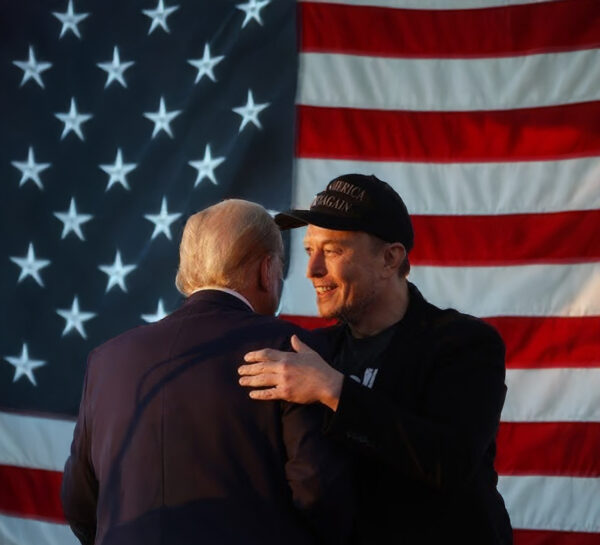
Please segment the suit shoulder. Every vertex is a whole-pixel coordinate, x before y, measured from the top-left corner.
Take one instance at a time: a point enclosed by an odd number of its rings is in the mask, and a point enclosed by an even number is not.
[[[94,352],[98,352],[109,351],[114,348],[123,346],[122,345],[150,335],[153,328],[153,324],[149,324],[145,325],[140,325],[120,333],[117,335],[107,340],[103,343],[94,348]]]
[[[500,351],[504,351],[504,343],[498,331],[492,326],[481,319],[471,315],[460,312],[455,309],[440,309],[431,305],[434,310],[430,312],[431,326],[439,338],[460,339],[471,344],[487,344],[493,346]]]
[[[172,323],[167,320],[162,320],[158,322],[140,325],[125,331],[109,339],[91,351],[88,358],[88,364],[97,359],[101,359],[104,361],[109,361],[118,355],[120,357],[131,352],[136,353],[139,349],[149,350],[153,347],[157,347],[162,346],[161,341],[171,328]]]
[[[325,349],[326,343],[324,337],[312,331],[307,330],[289,321],[279,318],[264,315],[257,318],[262,321],[264,328],[274,336],[281,338],[284,345],[285,349],[290,349],[289,343],[292,335],[297,335],[301,341],[308,345],[315,350],[322,354]]]
[[[320,339],[325,339],[329,341],[333,339],[337,338],[337,336],[343,332],[344,326],[342,323],[338,323],[332,325],[312,330],[313,335]]]

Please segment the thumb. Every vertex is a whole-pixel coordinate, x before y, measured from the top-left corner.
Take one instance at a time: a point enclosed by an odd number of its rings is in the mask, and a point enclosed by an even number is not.
[[[296,334],[294,334],[291,338],[291,345],[294,351],[298,353],[307,352],[312,350],[309,346],[302,342]]]

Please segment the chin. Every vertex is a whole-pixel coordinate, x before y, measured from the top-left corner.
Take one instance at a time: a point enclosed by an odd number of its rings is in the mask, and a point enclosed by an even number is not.
[[[364,314],[364,308],[358,305],[347,305],[345,306],[331,307],[327,308],[326,306],[318,307],[319,314],[321,318],[330,320],[331,318],[347,324],[355,324],[360,321],[360,320]]]
[[[325,305],[319,305],[317,302],[317,306],[318,312],[320,317],[324,319],[340,319],[341,316],[340,309],[334,308],[329,308]]]

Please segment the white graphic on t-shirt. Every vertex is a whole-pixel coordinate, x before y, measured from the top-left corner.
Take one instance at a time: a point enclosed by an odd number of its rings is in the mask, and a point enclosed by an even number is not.
[[[378,372],[378,368],[366,368],[364,372],[362,380],[356,375],[350,375],[350,378],[363,385],[369,388],[372,388],[376,377]]]

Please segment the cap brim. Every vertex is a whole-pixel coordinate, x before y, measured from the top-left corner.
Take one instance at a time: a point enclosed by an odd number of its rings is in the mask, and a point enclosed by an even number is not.
[[[274,219],[275,223],[279,226],[280,230],[286,230],[304,226],[310,222],[303,218],[304,214],[310,212],[306,210],[291,210],[286,212],[275,214]]]
[[[290,210],[284,213],[280,213],[275,216],[274,220],[281,230],[286,230],[304,226],[310,224],[329,229],[355,231],[364,229],[363,225],[357,225],[357,220],[353,218],[346,218],[309,210]]]

